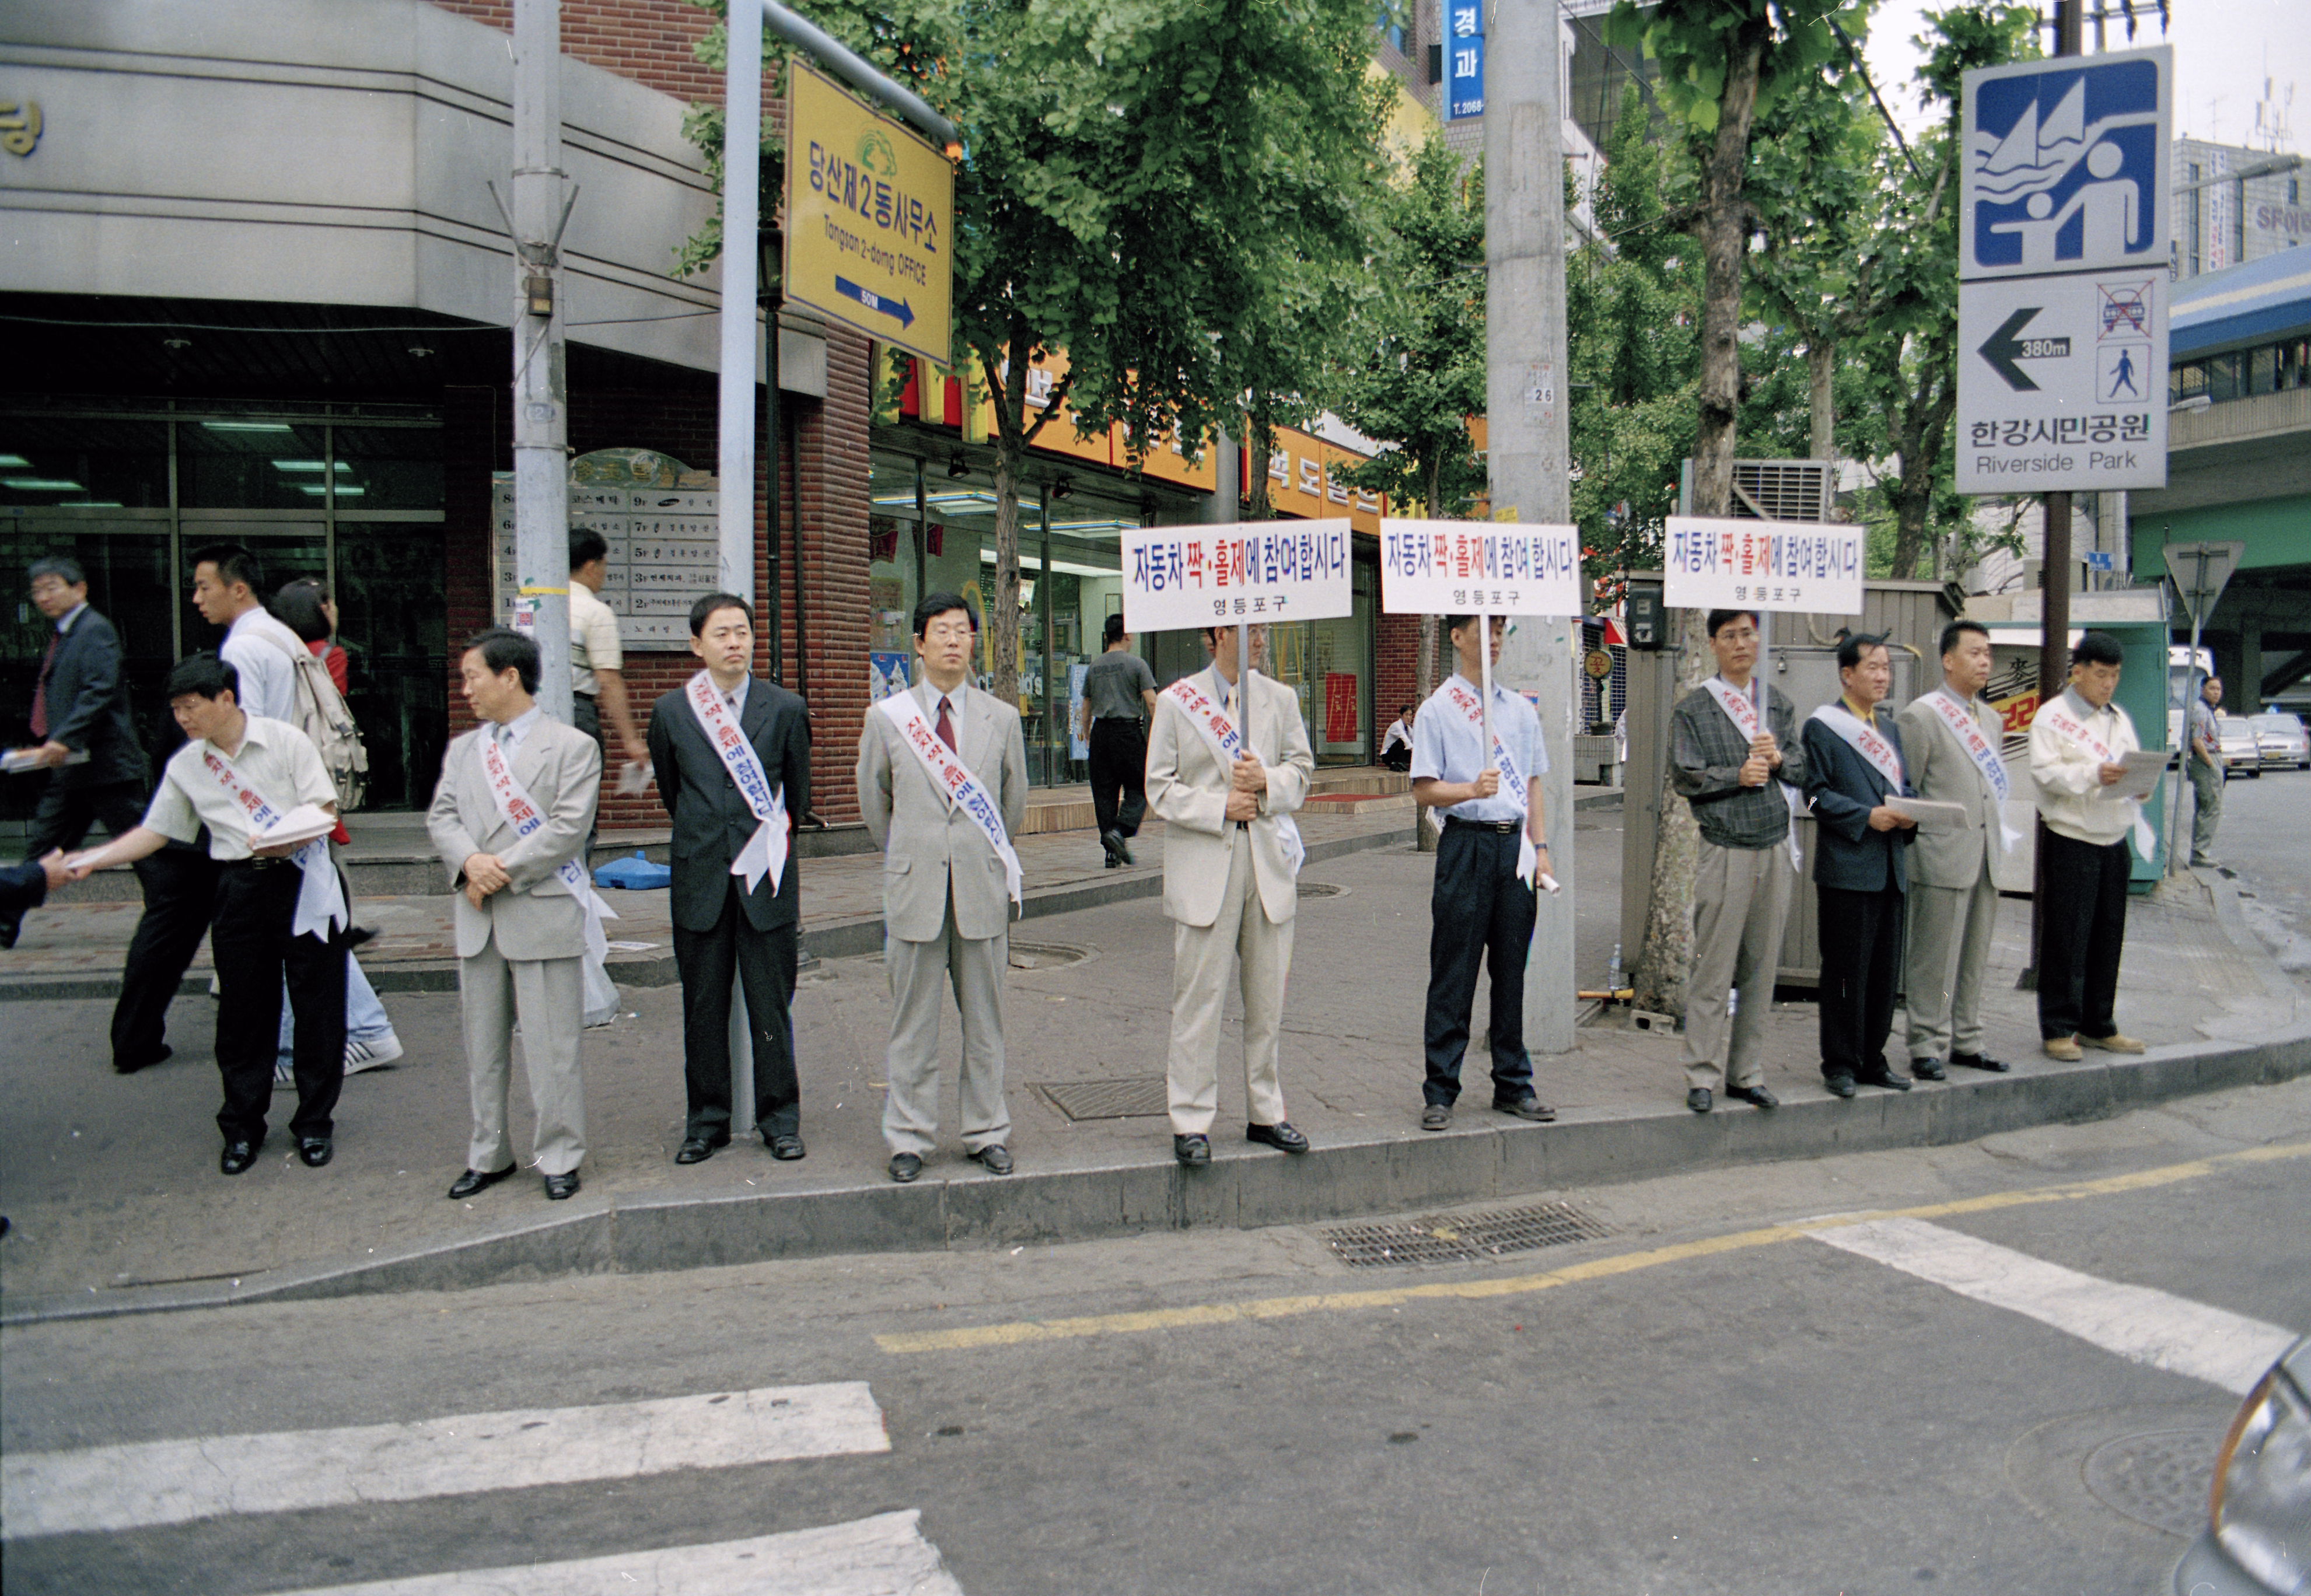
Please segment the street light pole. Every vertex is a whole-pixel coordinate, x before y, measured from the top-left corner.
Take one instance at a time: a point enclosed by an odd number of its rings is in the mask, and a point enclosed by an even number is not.
[[[754,600],[754,548],[755,391],[759,311],[757,295],[762,56],[761,0],[728,0],[727,26],[724,222],[720,286],[718,481],[719,582],[721,590]]]
[[[516,0],[514,13],[513,167],[510,214],[515,250],[513,361],[516,569],[521,607],[517,616],[530,627],[542,657],[538,699],[549,713],[567,724],[572,716],[568,583],[567,388],[561,240],[575,196],[562,168],[559,0]]]

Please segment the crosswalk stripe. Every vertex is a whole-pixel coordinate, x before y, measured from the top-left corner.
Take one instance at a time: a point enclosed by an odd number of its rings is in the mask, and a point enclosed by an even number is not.
[[[702,1394],[629,1403],[472,1414],[411,1423],[122,1444],[0,1457],[0,1540],[74,1532],[117,1531],[209,1518],[431,1497],[823,1456],[888,1452],[891,1443],[867,1382],[850,1382]]]
[[[961,1588],[945,1568],[938,1548],[920,1534],[919,1511],[908,1509],[842,1524],[728,1542],[541,1565],[449,1573],[287,1593],[292,1596],[629,1596],[638,1592],[655,1596],[962,1596]]]
[[[2207,1382],[2240,1396],[2247,1392],[2297,1337],[2291,1330],[2148,1287],[2104,1280],[1961,1233],[1912,1218],[1892,1217],[1824,1226],[1808,1233],[1821,1243],[1879,1262],[1980,1302],[2018,1313],[2137,1363]]]

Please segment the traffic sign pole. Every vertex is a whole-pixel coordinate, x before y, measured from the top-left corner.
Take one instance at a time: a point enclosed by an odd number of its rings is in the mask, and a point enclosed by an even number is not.
[[[2177,872],[2176,844],[2183,785],[2188,775],[2191,707],[2202,693],[2203,682],[2199,674],[2200,645],[2203,624],[2245,552],[2243,542],[2202,542],[2192,545],[2168,545],[2164,553],[2165,561],[2192,616],[2191,641],[2187,658],[2183,757],[2178,762],[2175,796],[2167,817],[2168,873]]]

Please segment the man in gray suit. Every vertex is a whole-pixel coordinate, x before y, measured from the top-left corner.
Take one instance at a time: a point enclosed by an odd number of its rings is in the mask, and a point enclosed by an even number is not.
[[[2010,1068],[1985,1050],[1980,1018],[1982,980],[1995,928],[1998,897],[1993,867],[2007,843],[2001,807],[2010,788],[2001,755],[2001,717],[1980,696],[1993,671],[1990,633],[1977,623],[1958,619],[1940,635],[1944,685],[1910,703],[1896,717],[1913,787],[1922,799],[1959,805],[1966,812],[1962,824],[1920,825],[1911,849],[1905,981],[1908,1047],[1914,1077],[1928,1080],[1946,1079],[1945,1063],[2000,1073]]]
[[[1240,956],[1249,1138],[1295,1155],[1308,1151],[1309,1140],[1286,1120],[1278,1067],[1281,1007],[1290,966],[1302,848],[1293,815],[1302,807],[1315,767],[1295,695],[1281,684],[1251,673],[1249,713],[1241,703],[1237,629],[1224,626],[1202,632],[1213,665],[1158,693],[1146,782],[1151,810],[1166,823],[1164,909],[1175,922],[1174,992],[1167,1077],[1175,1158],[1190,1167],[1210,1163],[1209,1129],[1217,1115],[1219,1033],[1231,961]],[[1266,642],[1266,627],[1251,628],[1255,658]]]
[[[975,616],[959,596],[934,592],[915,606],[913,627],[921,679],[870,709],[862,728],[856,779],[868,834],[885,851],[885,964],[894,1003],[884,1125],[893,1181],[912,1182],[937,1139],[941,982],[952,983],[962,1021],[961,1129],[969,1156],[994,1175],[1011,1173],[1010,1124],[1004,1095],[1003,994],[1010,912],[1020,889],[1016,858],[1009,841],[1025,820],[1027,781],[1021,717],[1015,707],[965,684],[976,631]]]
[[[578,1191],[585,1144],[580,1060],[583,1013],[583,967],[592,892],[580,859],[598,796],[602,754],[591,737],[546,717],[536,702],[540,655],[532,638],[493,627],[471,638],[459,664],[465,697],[483,724],[450,743],[428,816],[428,833],[459,895],[454,907],[464,1037],[474,1123],[467,1165],[446,1194],[454,1200],[469,1198],[512,1173],[516,1165],[507,1129],[511,1031],[518,1019],[536,1123],[533,1154],[549,1199],[564,1199]]]

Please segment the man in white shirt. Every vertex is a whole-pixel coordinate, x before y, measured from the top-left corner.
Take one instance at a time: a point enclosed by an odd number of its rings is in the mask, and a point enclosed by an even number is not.
[[[304,1164],[318,1168],[333,1156],[333,1114],[344,1076],[347,914],[343,883],[324,848],[257,844],[255,832],[305,804],[334,815],[336,796],[317,749],[297,727],[240,711],[234,668],[213,655],[196,655],[178,664],[167,682],[171,711],[189,741],[170,758],[143,823],[120,838],[70,861],[74,880],[109,865],[147,859],[171,841],[188,843],[205,825],[219,875],[210,945],[220,983],[214,1050],[225,1095],[216,1120],[226,1141],[219,1167],[228,1176],[246,1172],[264,1144],[283,985],[296,1016],[294,1077],[298,1105],[289,1125]]]
[[[2130,718],[2114,701],[2124,657],[2120,643],[2107,633],[2089,631],[2072,650],[2069,687],[2038,711],[2029,737],[2030,764],[2046,830],[2039,865],[2044,889],[2037,960],[2037,999],[2044,1051],[2057,1060],[2077,1061],[2085,1048],[2125,1054],[2143,1053],[2145,1043],[2117,1032],[2113,1013],[2124,935],[2131,860],[2127,838],[2138,833],[2146,850],[2150,844],[2136,801],[2108,796],[2125,774],[2124,755],[2141,747]]]
[[[1414,735],[1416,721],[1416,707],[1408,702],[1401,707],[1400,718],[1391,724],[1384,737],[1379,762],[1386,768],[1400,772],[1408,772],[1414,751]]]
[[[1509,775],[1485,744],[1481,685],[1487,646],[1496,662],[1505,632],[1496,617],[1487,641],[1485,617],[1459,615],[1447,623],[1460,668],[1417,711],[1411,771],[1417,804],[1438,809],[1443,818],[1432,897],[1431,971],[1424,1027],[1426,1075],[1421,1129],[1440,1131],[1449,1127],[1460,1089],[1479,964],[1490,976],[1490,1041],[1495,1109],[1528,1121],[1551,1121],[1556,1111],[1539,1102],[1532,1088],[1530,1059],[1522,1039],[1524,974],[1536,918],[1535,883],[1550,863],[1541,792],[1529,786],[1530,807],[1513,795],[1520,781],[1536,782],[1548,766],[1536,712],[1525,698],[1495,684],[1490,709],[1493,734],[1515,770]],[[1521,868],[1526,838],[1532,843],[1532,863]]]
[[[260,597],[265,580],[262,565],[249,550],[239,545],[217,544],[195,550],[193,601],[205,620],[229,632],[217,651],[223,662],[233,667],[245,691],[239,702],[245,714],[295,723],[295,655],[308,651],[303,640],[266,609]]]
[[[608,760],[604,722],[618,736],[624,763],[648,767],[650,756],[642,733],[635,722],[623,675],[623,655],[616,614],[597,596],[607,580],[607,543],[599,531],[580,528],[570,534],[570,603],[574,725],[594,739]]]

